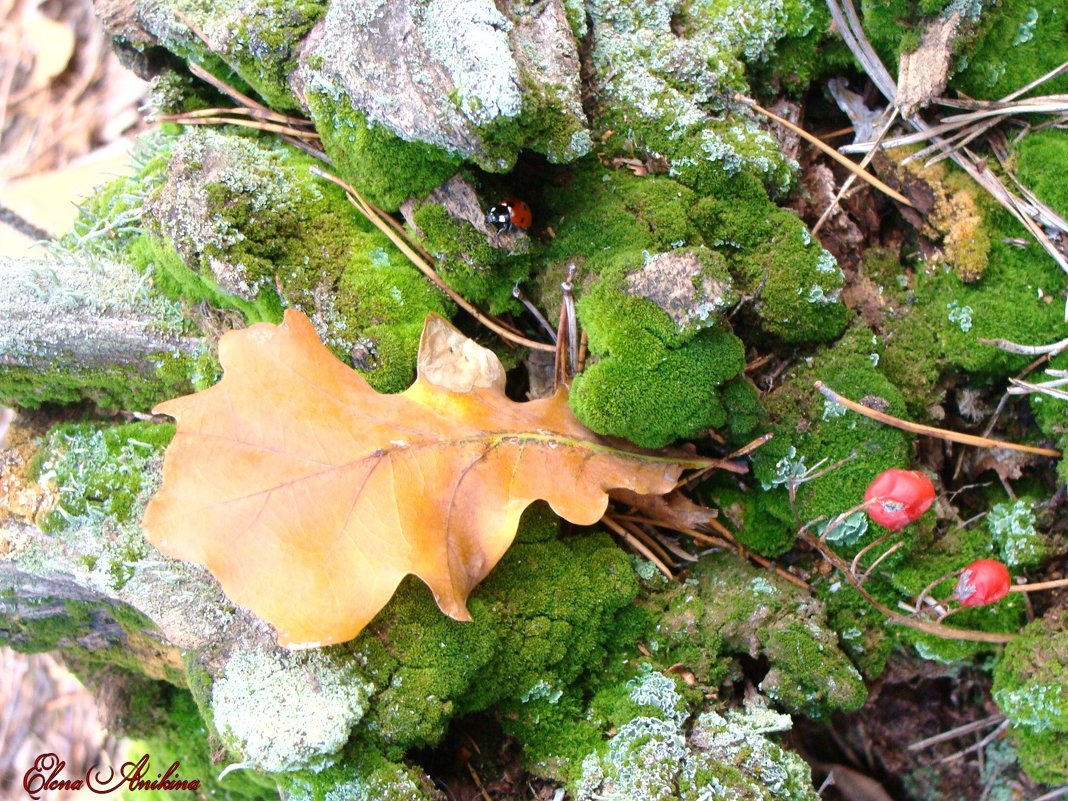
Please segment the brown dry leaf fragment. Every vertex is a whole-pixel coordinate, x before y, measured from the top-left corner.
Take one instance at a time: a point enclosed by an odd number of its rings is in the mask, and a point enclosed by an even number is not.
[[[155,410],[177,418],[177,433],[165,456],[162,488],[146,509],[143,525],[148,539],[169,555],[205,565],[219,580],[228,597],[276,625],[280,643],[294,648],[341,642],[354,638],[386,603],[404,576],[414,574],[429,585],[442,611],[458,620],[471,619],[465,604],[469,593],[493,568],[513,540],[521,513],[533,500],[546,499],[557,514],[581,526],[596,523],[607,508],[609,489],[624,488],[641,494],[666,493],[674,487],[683,467],[704,462],[626,451],[605,445],[573,418],[564,390],[545,400],[515,403],[503,395],[504,371],[494,354],[473,344],[440,318],[431,315],[423,331],[417,382],[400,395],[381,395],[327,350],[304,315],[290,309],[281,325],[262,323],[224,335],[218,349],[225,377],[212,389],[159,404]]]
[[[718,511],[696,503],[678,491],[661,496],[637,493],[623,489],[615,489],[610,494],[612,498],[635,508],[641,513],[650,518],[685,528],[694,529],[709,525],[709,521],[718,517]]]

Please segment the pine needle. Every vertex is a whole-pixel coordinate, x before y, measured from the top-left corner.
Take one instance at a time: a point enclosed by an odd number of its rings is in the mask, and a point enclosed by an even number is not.
[[[735,99],[776,122],[804,139],[843,166],[859,178],[898,202],[909,207],[915,207],[907,198],[867,171],[813,135],[786,119],[762,107],[753,100],[738,93]]]

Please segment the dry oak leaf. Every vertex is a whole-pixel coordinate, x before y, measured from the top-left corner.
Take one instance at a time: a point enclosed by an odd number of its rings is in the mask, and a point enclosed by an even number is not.
[[[168,555],[207,566],[230,599],[275,625],[280,644],[295,648],[338,643],[354,638],[387,602],[404,576],[414,573],[430,587],[441,610],[458,621],[471,619],[465,602],[472,589],[490,572],[512,542],[522,510],[537,499],[546,500],[557,514],[578,525],[594,524],[606,511],[609,489],[624,488],[644,495],[670,492],[684,467],[701,466],[704,461],[622,450],[604,443],[574,418],[563,390],[547,399],[517,404],[504,395],[505,371],[497,358],[434,315],[427,318],[420,345],[417,381],[401,395],[381,395],[327,350],[304,315],[289,309],[281,325],[262,323],[224,335],[218,349],[225,377],[209,390],[161,403],[154,410],[177,418],[177,432],[166,452],[162,487],[147,507],[142,525],[149,540]]]

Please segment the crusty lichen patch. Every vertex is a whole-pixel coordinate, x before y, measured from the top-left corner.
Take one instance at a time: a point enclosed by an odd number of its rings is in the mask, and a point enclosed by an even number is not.
[[[231,654],[226,666],[212,687],[211,706],[214,723],[220,734],[253,765],[268,772],[280,772],[323,763],[321,759],[337,752],[345,743],[353,727],[367,711],[373,685],[363,680],[354,664],[331,659],[318,652],[274,652],[238,648]],[[270,713],[269,725],[265,719],[267,709]]]
[[[714,798],[743,798],[755,801],[813,801],[818,798],[812,786],[809,769],[800,757],[784,750],[766,737],[767,732],[790,726],[789,717],[770,715],[764,710],[725,718],[712,710],[702,713],[689,726],[690,714],[681,710],[673,679],[653,671],[632,686],[631,696],[647,711],[622,724],[605,746],[581,759],[581,774],[572,789],[578,801],[703,801]]]

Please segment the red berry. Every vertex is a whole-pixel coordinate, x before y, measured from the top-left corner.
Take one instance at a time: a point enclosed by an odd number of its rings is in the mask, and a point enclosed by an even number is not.
[[[1010,590],[1011,577],[1008,568],[1001,562],[989,559],[981,559],[973,562],[967,566],[959,578],[955,591],[961,605],[965,607],[980,606],[991,604],[1006,596]]]
[[[935,496],[934,486],[928,477],[920,471],[909,471],[898,468],[891,468],[880,473],[869,486],[864,497],[867,513],[873,521],[891,530],[898,530],[902,529],[923,515],[932,504]]]

